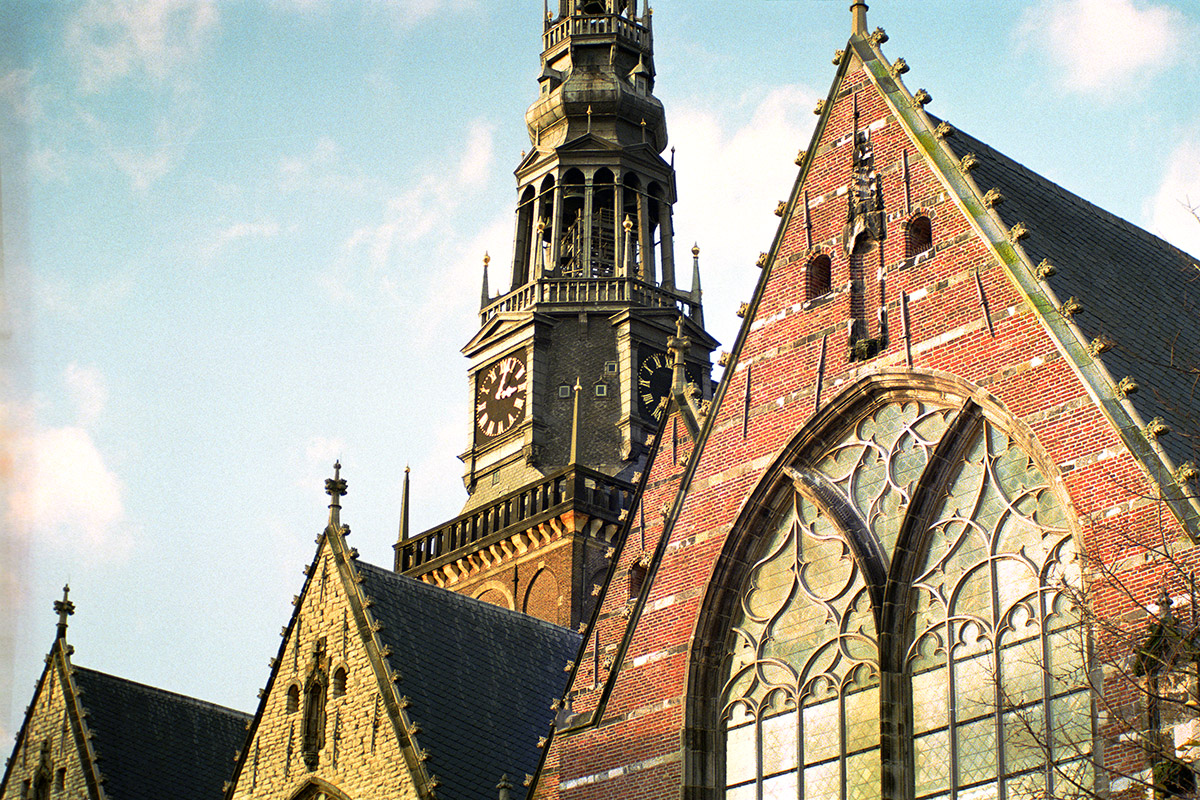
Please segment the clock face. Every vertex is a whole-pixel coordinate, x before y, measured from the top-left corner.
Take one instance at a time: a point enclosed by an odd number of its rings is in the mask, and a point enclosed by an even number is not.
[[[477,374],[475,407],[476,429],[480,438],[488,439],[497,437],[507,432],[523,417],[526,403],[526,384],[527,370],[522,355],[513,355],[503,358]]]
[[[665,411],[671,387],[673,369],[670,359],[665,353],[642,350],[637,372],[637,393],[639,409],[642,416],[661,420]]]

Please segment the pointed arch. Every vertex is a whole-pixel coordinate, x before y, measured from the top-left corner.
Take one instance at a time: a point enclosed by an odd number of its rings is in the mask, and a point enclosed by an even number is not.
[[[349,796],[331,783],[316,777],[311,777],[293,793],[290,800],[352,800]]]
[[[1093,715],[1085,652],[1063,655],[1066,639],[1081,630],[1082,618],[1066,587],[1082,580],[1073,558],[1078,533],[1060,477],[1031,434],[997,399],[951,375],[882,371],[847,388],[794,436],[747,498],[715,565],[692,641],[689,665],[685,779],[703,798],[766,796],[915,799],[1019,785],[1051,789],[1056,781],[1089,780]],[[1080,741],[1057,743],[1054,717],[1079,721]],[[1047,680],[1051,658],[1073,681]],[[1022,754],[998,742],[1021,742]]]

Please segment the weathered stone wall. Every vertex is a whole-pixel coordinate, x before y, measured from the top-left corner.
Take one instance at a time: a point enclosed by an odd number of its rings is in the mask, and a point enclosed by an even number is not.
[[[233,800],[287,800],[315,779],[331,785],[351,799],[417,798],[366,647],[358,631],[343,582],[328,543],[324,543],[316,559],[268,696],[264,701],[258,725],[245,753],[232,795]],[[316,668],[326,677],[323,740],[313,767],[306,763],[303,739],[306,708],[305,690]],[[345,694],[335,697],[334,678],[340,669],[345,671]],[[289,710],[289,691],[294,688],[298,697],[295,710]]]
[[[68,711],[69,679],[67,673],[70,664],[58,651],[60,644],[56,644],[31,705],[23,734],[17,743],[9,762],[7,779],[0,800],[27,800],[32,797],[41,767],[44,762],[50,778],[49,800],[82,800],[90,796],[78,742]]]

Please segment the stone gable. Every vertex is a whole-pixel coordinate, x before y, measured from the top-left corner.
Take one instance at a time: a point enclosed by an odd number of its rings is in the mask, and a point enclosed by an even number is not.
[[[346,574],[327,535],[323,536],[274,668],[249,741],[228,796],[233,800],[287,800],[314,783],[332,796],[339,792],[350,798],[418,798],[418,794],[397,737],[389,706],[395,703],[383,693],[351,601]],[[312,703],[323,702],[323,710],[315,710]]]
[[[100,795],[89,788],[88,769],[81,755],[80,738],[77,733],[81,720],[72,712],[74,692],[70,684],[70,663],[63,649],[67,645],[59,640],[50,655],[9,763],[0,797],[4,800],[99,800]],[[39,781],[48,783],[39,794]]]

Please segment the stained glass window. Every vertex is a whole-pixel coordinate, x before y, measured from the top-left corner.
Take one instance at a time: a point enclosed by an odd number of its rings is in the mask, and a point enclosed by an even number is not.
[[[907,399],[875,404],[844,431],[783,470],[790,478],[768,500],[769,515],[757,524],[736,606],[730,615],[732,634],[719,708],[725,732],[725,795],[728,800],[774,799],[866,800],[883,796],[884,772],[907,784],[888,790],[918,800],[1010,800],[1074,790],[1090,781],[1093,717],[1080,617],[1072,601],[1080,576],[1062,505],[1031,457],[1018,442],[971,403],[964,407]]]

